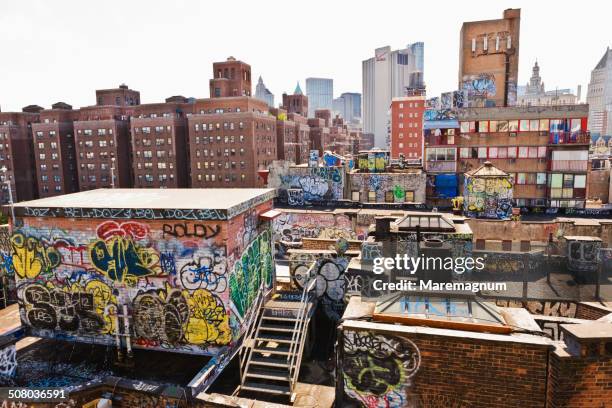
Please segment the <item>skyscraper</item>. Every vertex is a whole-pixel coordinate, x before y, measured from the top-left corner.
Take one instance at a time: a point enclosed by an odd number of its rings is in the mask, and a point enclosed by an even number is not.
[[[306,78],[306,94],[308,97],[309,104],[308,117],[314,117],[315,110],[324,109],[332,110],[333,100],[333,79],[323,78]]]
[[[374,133],[375,147],[387,148],[390,128],[390,105],[393,98],[407,96],[407,90],[411,88],[422,88],[424,84],[424,45],[421,41],[410,45],[403,49],[392,51],[390,46],[375,49],[375,56],[362,62],[363,110],[364,133]]]
[[[516,104],[519,54],[520,19],[520,9],[508,9],[504,11],[502,19],[468,22],[463,23],[460,35],[460,55],[458,85],[463,92],[468,106],[475,107],[511,106]]]
[[[333,109],[334,113],[341,115],[345,120],[345,122],[350,123],[358,122],[361,118],[361,93],[352,93],[348,92],[341,94],[341,96],[333,100]]]
[[[260,76],[257,83],[255,96],[256,98],[264,101],[267,102],[268,106],[273,107],[274,107],[274,94],[270,91],[268,89],[263,82],[262,77]]]
[[[591,77],[588,88],[587,98],[587,102],[589,106],[589,114],[588,125],[589,129],[593,134],[608,135],[612,135],[612,50],[608,47],[603,56],[591,73]]]

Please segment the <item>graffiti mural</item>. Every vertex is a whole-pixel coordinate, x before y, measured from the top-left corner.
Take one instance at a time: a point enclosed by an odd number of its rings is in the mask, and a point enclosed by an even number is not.
[[[277,256],[284,257],[287,252],[282,243],[297,243],[301,242],[303,238],[318,238],[336,240],[341,238],[349,240],[363,239],[365,236],[359,236],[353,229],[353,224],[350,218],[344,214],[335,214],[327,212],[322,212],[318,213],[314,212],[307,213],[293,212],[284,212],[273,221],[274,240],[278,248]]]
[[[270,287],[272,283],[273,269],[273,264],[271,248],[271,235],[269,231],[265,231],[254,240],[244,251],[234,265],[234,269],[230,279],[230,296],[240,318],[244,317],[246,313],[255,300],[259,292],[260,285],[264,282],[266,287]]]
[[[512,213],[513,181],[509,175],[501,175],[498,177],[480,177],[476,174],[466,173],[464,188],[464,210],[468,216],[477,217],[502,219],[509,218]],[[475,172],[479,172],[478,168]]]
[[[408,391],[412,384],[412,379],[419,369],[421,361],[420,351],[414,342],[406,338],[384,334],[377,334],[370,332],[361,332],[345,331],[343,338],[343,362],[342,369],[343,373],[344,391],[347,396],[367,407],[376,408],[381,407],[403,407],[408,405]]]
[[[10,260],[16,276],[17,295],[22,322],[33,335],[77,341],[95,341],[102,344],[115,344],[118,316],[126,306],[131,319],[130,329],[135,347],[214,355],[233,346],[244,331],[243,317],[258,295],[261,282],[271,286],[273,271],[270,222],[259,223],[256,208],[246,208],[230,222],[179,219],[141,220],[137,221],[125,220],[46,218],[23,218],[23,225],[10,238],[11,251]]]
[[[488,106],[487,101],[494,99],[497,93],[497,89],[494,74],[482,73],[478,75],[467,75],[462,78],[462,89],[465,93],[469,106],[482,106],[480,107]]]
[[[16,349],[15,344],[10,344],[0,349],[0,379],[4,379],[14,377],[17,368],[16,353]]]
[[[316,279],[316,295],[327,316],[332,320],[336,321],[340,319],[344,310],[344,297],[346,290],[346,281],[345,272],[348,266],[349,260],[347,257],[332,255],[323,255],[312,253],[296,253],[290,255],[289,261],[290,265],[290,273],[294,284],[298,289],[302,289],[312,278]]]
[[[279,189],[279,200],[284,203],[289,203],[289,198],[293,201],[298,199],[306,204],[321,201],[332,201],[342,199],[345,185],[345,171],[343,167],[291,167],[286,165],[282,166],[271,167],[268,186]],[[289,192],[291,190],[302,190],[301,199],[295,191]]]
[[[190,293],[186,290],[172,289],[168,287],[162,289],[154,289],[138,294],[134,300],[134,324],[137,337],[146,341],[150,344],[160,345],[164,347],[170,347],[182,343],[192,344],[201,346],[216,345],[226,345],[231,340],[228,317],[223,303],[218,296],[205,289],[198,289]]]
[[[408,201],[419,202],[425,202],[426,182],[426,175],[421,172],[415,172],[413,173],[354,173],[350,175],[350,191],[361,191],[360,196],[368,201],[370,191],[375,193],[376,202],[404,202]]]

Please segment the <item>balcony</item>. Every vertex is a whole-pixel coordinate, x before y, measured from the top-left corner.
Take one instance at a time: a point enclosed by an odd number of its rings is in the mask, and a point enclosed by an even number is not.
[[[452,173],[456,172],[456,161],[426,161],[426,171],[429,172]]]
[[[559,145],[563,145],[590,144],[591,137],[589,132],[556,132],[549,135],[549,140],[548,145],[558,146]]]
[[[588,160],[550,160],[549,163],[549,171],[569,171],[586,172],[588,165]]]

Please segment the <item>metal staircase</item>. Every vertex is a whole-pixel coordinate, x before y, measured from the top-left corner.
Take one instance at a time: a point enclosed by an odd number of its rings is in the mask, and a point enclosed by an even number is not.
[[[273,300],[269,300],[259,307],[258,320],[252,325],[252,329],[247,335],[241,355],[241,384],[238,390],[238,394],[244,392],[266,394],[270,396],[288,396],[292,402],[295,398],[295,390],[302,359],[308,326],[314,309],[314,296],[312,292],[316,285],[316,278],[308,281],[301,292],[278,293],[273,296]]]

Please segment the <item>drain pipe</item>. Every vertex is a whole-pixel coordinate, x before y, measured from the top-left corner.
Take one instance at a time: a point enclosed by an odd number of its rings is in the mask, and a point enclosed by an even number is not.
[[[125,331],[126,343],[127,355],[130,360],[133,356],[131,344],[130,330],[130,326],[129,322],[127,305],[123,304],[123,311],[124,327]]]
[[[115,329],[115,339],[117,351],[117,357],[119,362],[123,361],[123,355],[121,345],[121,341],[119,332],[120,328],[120,323],[118,315],[118,313],[110,314],[113,321]]]

